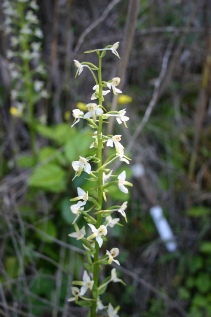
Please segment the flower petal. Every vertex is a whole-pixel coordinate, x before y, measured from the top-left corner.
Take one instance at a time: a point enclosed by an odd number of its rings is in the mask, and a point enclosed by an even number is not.
[[[122,184],[119,184],[119,189],[123,192],[127,194],[128,193],[128,189]]]
[[[81,167],[81,162],[79,161],[73,161],[72,164],[73,169],[77,172]]]
[[[106,144],[108,146],[113,147],[113,142],[114,144],[113,139],[110,138],[110,140],[109,138]]]
[[[96,227],[93,225],[92,224],[88,224],[91,229],[93,233],[96,233],[97,231]]]
[[[96,240],[98,243],[99,247],[101,247],[103,243],[103,238],[102,240],[101,236],[98,236],[97,235]]]
[[[91,173],[91,165],[88,163],[86,163],[84,167],[84,171],[89,174]]]

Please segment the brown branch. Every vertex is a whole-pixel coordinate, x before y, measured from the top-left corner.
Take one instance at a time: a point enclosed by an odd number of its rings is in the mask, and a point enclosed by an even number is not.
[[[166,63],[168,63],[169,56],[168,49],[167,50],[165,54],[163,59],[161,72],[159,77],[160,79],[156,83],[152,98],[146,111],[143,119],[136,130],[136,131],[132,137],[129,144],[126,150],[130,150],[133,146],[137,138],[145,125],[149,119],[150,116],[159,98],[163,93],[165,90],[169,85],[171,83],[174,72],[174,70],[178,62],[179,57],[183,46],[185,42],[186,36],[184,33],[181,37],[180,41],[168,68],[166,68]],[[198,8],[200,4],[200,0],[199,0],[194,8],[187,24],[187,27],[190,27],[196,16],[198,12]]]
[[[181,316],[185,317],[189,317],[189,316],[178,303],[171,299],[165,294],[157,289],[157,288],[153,286],[148,282],[141,278],[136,274],[125,268],[121,266],[117,268],[125,274],[129,276],[135,280],[137,282],[138,282],[162,299],[167,302],[170,306],[174,308],[179,312],[180,312]]]
[[[137,18],[139,10],[139,0],[130,0],[129,3],[128,8],[127,19],[124,32],[124,36],[122,48],[122,58],[119,64],[118,75],[121,78],[120,89],[123,87],[125,76],[126,71],[130,54],[134,37]],[[117,107],[117,104],[118,96],[114,96],[112,100],[111,111],[115,111]],[[112,134],[113,126],[114,122],[114,118],[111,117],[108,126],[108,134]]]
[[[127,151],[131,151],[130,150],[133,146],[138,136],[141,132],[148,121],[151,114],[157,102],[160,95],[160,89],[163,81],[167,72],[168,67],[168,63],[172,49],[173,45],[173,41],[172,40],[169,44],[167,49],[164,55],[162,63],[161,70],[159,77],[156,79],[153,93],[152,98],[145,112],[144,116],[142,120],[138,126],[135,132],[131,138],[129,144],[127,148]]]
[[[74,50],[74,53],[77,53],[82,45],[87,35],[101,23],[105,20],[109,13],[114,7],[114,6],[120,2],[120,0],[113,0],[104,11],[102,15],[89,26],[81,35]]]

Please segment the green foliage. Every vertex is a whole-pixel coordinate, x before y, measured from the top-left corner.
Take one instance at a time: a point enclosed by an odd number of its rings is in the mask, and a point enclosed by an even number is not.
[[[210,269],[211,259],[210,255],[205,257],[202,252],[197,255],[187,255],[182,272],[183,272],[183,285],[179,289],[179,295],[182,300],[188,302],[190,307],[189,312],[190,316],[196,317],[200,316],[209,317],[210,315],[211,299],[209,295],[211,291],[210,273]],[[203,241],[199,246],[203,245]]]
[[[29,179],[29,186],[39,188],[47,191],[56,192],[61,192],[65,190],[66,188],[66,178],[65,180],[66,175],[64,170],[59,166],[52,163],[47,164],[47,165],[36,168],[33,172]]]
[[[55,225],[52,221],[49,221],[38,225],[37,228],[39,231],[36,233],[39,238],[43,241],[47,243],[53,243],[52,238],[56,238],[57,236],[57,229]]]

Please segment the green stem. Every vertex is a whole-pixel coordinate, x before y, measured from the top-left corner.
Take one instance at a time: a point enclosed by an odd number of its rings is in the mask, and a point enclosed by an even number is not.
[[[102,209],[103,199],[102,177],[102,173],[103,173],[101,168],[102,164],[102,151],[103,147],[102,140],[102,129],[103,121],[102,116],[99,116],[98,129],[97,134],[98,132],[98,148],[97,152],[98,164],[98,199],[99,208]],[[94,257],[94,270],[93,275],[94,285],[94,289],[97,290],[98,289],[99,279],[99,262],[98,264],[99,256],[99,246],[97,242],[95,242],[95,247],[96,251]],[[99,66],[98,73],[99,95],[99,105],[102,106],[103,97],[102,94],[102,58],[99,54]],[[97,301],[93,301],[90,312],[90,317],[96,317],[96,311]],[[102,218],[101,214],[97,214],[97,222],[96,226],[98,229],[101,224],[102,220]]]

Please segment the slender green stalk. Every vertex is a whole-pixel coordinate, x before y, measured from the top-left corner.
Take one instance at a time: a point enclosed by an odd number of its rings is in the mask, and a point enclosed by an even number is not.
[[[103,124],[102,116],[99,117],[98,129],[97,134],[98,132],[98,146],[97,157],[99,161],[98,166],[99,173],[98,174],[98,203],[100,207],[101,210],[102,208],[103,199],[102,176],[102,170],[100,169],[102,165],[102,147],[103,149],[102,142],[102,122]],[[94,257],[94,268],[93,277],[95,288],[93,289],[98,289],[99,277],[99,263],[97,263],[99,259],[99,246],[96,240],[95,245],[95,249],[96,251]],[[100,55],[99,58],[99,67],[98,72],[99,94],[99,105],[102,106],[102,99],[103,101],[102,92],[102,59]],[[91,317],[96,317],[96,309],[97,301],[92,302],[91,311]],[[97,214],[97,222],[96,226],[98,229],[101,224],[102,219],[101,214]]]

